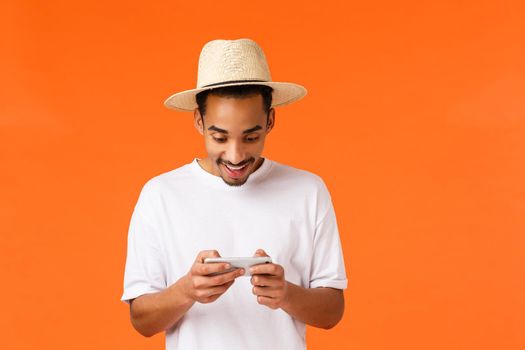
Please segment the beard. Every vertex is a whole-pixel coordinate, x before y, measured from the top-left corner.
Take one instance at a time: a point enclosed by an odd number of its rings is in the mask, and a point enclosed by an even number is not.
[[[219,169],[221,169],[221,164],[226,165],[226,164],[236,166],[241,166],[255,162],[255,159],[252,157],[246,160],[245,160],[238,164],[231,164],[230,162],[226,162],[219,158],[215,161]],[[247,174],[247,176],[241,181],[231,182],[227,180],[223,174],[222,170],[220,170],[221,178],[223,182],[230,186],[235,187],[241,186],[245,184],[248,179],[250,175],[251,174]]]

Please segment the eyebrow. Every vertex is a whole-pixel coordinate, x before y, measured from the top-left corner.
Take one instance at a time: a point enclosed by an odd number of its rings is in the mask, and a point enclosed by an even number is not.
[[[228,131],[217,127],[213,125],[209,127],[208,130],[212,131],[216,131],[221,133],[228,134]],[[262,129],[262,128],[260,125],[256,125],[256,126],[249,129],[243,131],[243,134],[248,134],[256,131]]]

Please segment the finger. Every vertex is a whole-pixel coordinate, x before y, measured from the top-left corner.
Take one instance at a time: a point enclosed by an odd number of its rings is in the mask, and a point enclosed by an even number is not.
[[[213,276],[205,275],[197,275],[193,277],[193,287],[197,289],[207,288],[217,286],[219,286],[234,280],[234,279],[243,275],[245,270],[241,269],[236,269],[232,271]]]
[[[276,276],[280,276],[284,275],[284,270],[281,265],[269,263],[267,264],[261,264],[255,265],[250,268],[250,271],[252,275],[261,274],[266,274]]]
[[[244,269],[242,269],[236,268],[236,269],[230,272],[229,272],[214,276],[205,276],[204,278],[206,279],[210,286],[221,285],[228,283],[231,281],[235,280],[236,278],[244,275]]]
[[[257,298],[257,302],[262,305],[264,305],[273,309],[276,309],[277,307],[277,303],[276,299],[271,298],[263,296],[258,296]]]
[[[252,285],[257,286],[265,286],[274,287],[278,286],[282,284],[282,280],[279,278],[273,276],[267,275],[253,275],[250,281]]]
[[[209,303],[213,302],[218,299],[221,295],[220,294],[216,294],[216,295],[206,298],[200,299],[199,302],[204,303]]]
[[[270,298],[276,298],[280,296],[281,294],[281,290],[276,288],[268,287],[257,287],[257,286],[252,288],[252,292],[254,295],[267,297]]]
[[[232,269],[231,265],[227,263],[195,263],[192,267],[191,271],[193,275],[197,275],[204,276],[212,274],[216,274],[228,272]]]
[[[218,286],[216,286],[204,289],[198,290],[197,293],[198,298],[202,299],[211,297],[216,295],[220,295],[226,292],[229,287],[233,284],[233,280],[231,283]]]
[[[206,250],[204,251],[200,251],[197,256],[195,262],[199,263],[203,263],[205,258],[214,258],[221,257],[218,251],[216,250]]]
[[[233,279],[221,285],[218,285],[210,287],[210,289],[222,287],[225,291],[231,287],[234,284],[235,280],[236,279]]]
[[[254,255],[254,257],[261,257],[270,256],[262,249],[257,249]]]
[[[225,289],[229,289],[233,284],[235,281],[236,280],[232,280],[228,282],[223,285],[227,288]]]

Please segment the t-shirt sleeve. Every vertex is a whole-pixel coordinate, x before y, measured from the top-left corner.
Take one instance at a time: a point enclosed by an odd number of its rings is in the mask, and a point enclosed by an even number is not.
[[[127,253],[124,277],[124,289],[121,300],[127,303],[132,299],[144,294],[157,292],[166,288],[166,275],[163,260],[163,252],[159,243],[158,230],[154,219],[155,207],[155,190],[150,181],[144,185],[134,209],[129,226],[128,235]]]
[[[330,195],[325,185],[321,180],[318,203],[318,212],[322,214],[316,226],[313,245],[313,255],[310,279],[310,288],[323,287],[329,287],[339,289],[347,289],[347,280],[342,250],[336,218]]]

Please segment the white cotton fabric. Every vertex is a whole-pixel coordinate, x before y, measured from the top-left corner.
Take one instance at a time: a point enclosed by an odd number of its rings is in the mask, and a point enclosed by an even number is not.
[[[317,175],[266,159],[241,187],[228,186],[221,178],[202,169],[196,158],[190,163],[151,179],[143,187],[131,218],[122,300],[126,302],[141,295],[160,291],[168,287],[188,272],[200,251],[216,249],[222,257],[252,256],[258,248],[264,249],[275,263],[284,266],[286,281],[308,288],[325,287],[346,289],[347,281],[336,219],[329,192],[321,178]],[[294,319],[281,309],[274,310],[258,304],[248,277],[239,277],[228,291],[213,303],[205,304],[195,303],[178,324],[166,331],[166,349],[244,349],[285,350],[305,349],[305,324]]]

